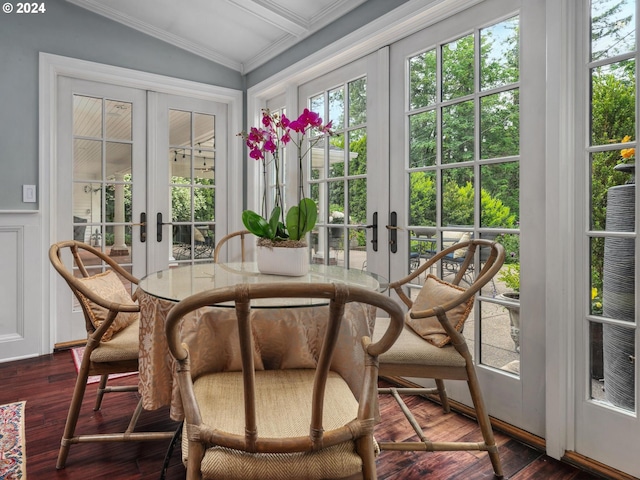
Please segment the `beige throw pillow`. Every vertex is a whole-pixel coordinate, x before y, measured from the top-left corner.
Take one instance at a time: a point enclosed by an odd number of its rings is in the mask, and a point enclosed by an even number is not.
[[[79,279],[92,291],[102,298],[111,302],[115,302],[127,305],[136,305],[120,280],[117,274],[110,270],[105,272],[88,277]],[[105,332],[101,340],[105,342],[110,340],[114,334],[120,331],[137,320],[138,316],[138,312],[120,312],[116,317],[110,326]],[[93,326],[97,329],[107,319],[108,309],[96,304],[80,294],[80,298],[86,308]]]
[[[411,311],[423,311],[448,302],[459,296],[466,289],[449,283],[429,274],[412,307]],[[419,335],[427,341],[438,347],[442,347],[450,342],[450,338],[435,315],[430,317],[422,318],[411,318],[409,311],[405,317],[405,323]],[[460,332],[473,306],[474,298],[473,296],[466,302],[461,304],[446,312],[447,317],[456,330]]]

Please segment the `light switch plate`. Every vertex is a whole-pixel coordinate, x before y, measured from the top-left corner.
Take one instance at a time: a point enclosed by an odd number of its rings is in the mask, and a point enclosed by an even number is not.
[[[36,186],[34,185],[23,185],[23,202],[28,203],[32,203],[36,202]]]

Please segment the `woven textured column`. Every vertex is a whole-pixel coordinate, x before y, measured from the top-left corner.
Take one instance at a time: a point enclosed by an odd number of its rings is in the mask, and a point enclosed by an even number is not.
[[[606,237],[605,242],[603,282],[603,316],[633,322],[635,318],[634,298],[635,286],[634,272],[635,268],[635,239]],[[604,324],[603,329],[603,343],[605,398],[614,405],[631,410],[635,407],[634,391],[635,393],[634,329]],[[633,232],[635,227],[635,184],[627,184],[609,188],[607,196],[606,230],[613,232]]]

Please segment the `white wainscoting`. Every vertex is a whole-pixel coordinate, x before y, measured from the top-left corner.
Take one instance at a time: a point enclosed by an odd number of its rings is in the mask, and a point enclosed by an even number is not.
[[[46,257],[42,244],[41,216],[39,212],[0,212],[0,362],[35,356],[48,352],[48,348],[43,342],[45,330],[48,333],[48,325],[44,326],[43,315],[43,282],[45,273],[44,264]]]

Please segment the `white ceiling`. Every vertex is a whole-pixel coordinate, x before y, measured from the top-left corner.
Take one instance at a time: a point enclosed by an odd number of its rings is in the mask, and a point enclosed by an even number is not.
[[[145,0],[66,0],[69,2],[167,42],[188,51],[236,70],[244,74],[256,68],[308,36],[355,8],[367,0]]]

